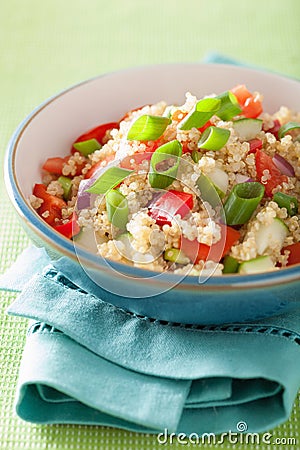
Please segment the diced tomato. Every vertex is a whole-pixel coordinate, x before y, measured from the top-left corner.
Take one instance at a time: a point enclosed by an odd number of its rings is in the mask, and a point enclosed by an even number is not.
[[[300,263],[300,242],[297,242],[297,243],[287,246],[282,249],[282,254],[285,250],[289,250],[290,253],[288,259],[287,265],[289,266],[291,265]]]
[[[74,142],[74,143],[81,142],[92,139],[96,139],[102,146],[103,144],[103,139],[105,136],[107,131],[111,130],[115,128],[119,129],[119,123],[117,122],[112,122],[108,123],[102,124],[89,130],[78,137]],[[77,151],[72,145],[71,153],[72,152],[73,153]]]
[[[258,96],[253,94],[247,89],[245,85],[238,85],[231,89],[231,91],[236,97],[240,106],[241,106],[243,115],[248,118],[255,118],[259,116],[263,111],[262,104]]]
[[[180,248],[185,255],[188,256],[192,263],[195,264],[202,260],[206,261],[208,259],[213,261],[218,262],[227,254],[228,254],[232,246],[239,240],[240,236],[240,232],[231,227],[221,224],[219,224],[221,228],[221,240],[211,246],[201,243],[196,240],[191,241],[183,236],[181,238]]]
[[[244,104],[249,97],[252,97],[252,93],[247,89],[245,85],[238,85],[231,89],[231,92],[236,96],[237,100],[240,105],[244,105]]]
[[[175,215],[179,214],[182,218],[186,216],[190,211],[193,207],[193,198],[192,194],[172,190],[166,192],[153,203],[149,206],[149,215],[155,220],[158,225],[162,226],[166,224],[171,225],[171,221]]]
[[[288,180],[287,176],[282,174],[273,161],[271,157],[261,150],[257,150],[255,154],[256,167],[257,175],[257,180],[262,183],[265,187],[265,192],[268,197],[272,197],[273,193],[273,189],[285,182],[289,181]],[[269,170],[270,178],[266,181],[261,181],[265,170]]]
[[[278,139],[278,132],[281,126],[280,120],[276,119],[274,121],[273,127],[268,129],[266,129],[263,125],[263,129],[265,132],[272,133],[276,138],[277,141]]]
[[[40,216],[50,225],[53,226],[57,223],[55,219],[61,219],[62,215],[61,212],[63,208],[66,208],[66,202],[62,199],[48,193],[47,194],[47,189],[45,185],[41,184],[35,184],[33,191],[33,195],[39,198],[43,199],[43,203],[37,211]],[[42,214],[46,212],[49,212],[46,217],[43,217]]]
[[[205,130],[206,129],[211,126],[215,126],[211,123],[210,119],[206,124],[199,128],[198,129],[202,134]]]
[[[49,172],[53,174],[61,175],[62,173],[63,166],[66,162],[66,158],[56,157],[52,157],[54,158],[48,158],[42,167],[42,169]]]
[[[85,179],[91,178],[94,174],[99,168],[104,168],[110,161],[114,160],[115,156],[113,155],[108,155],[104,160],[100,161],[91,167],[85,175]]]
[[[255,138],[248,141],[248,142],[250,146],[250,150],[249,150],[248,154],[256,153],[257,150],[262,148],[263,144],[261,140],[257,138]]]
[[[242,107],[242,111],[243,115],[247,118],[255,118],[259,116],[263,111],[262,104],[258,97],[257,96],[253,96],[248,98]]]
[[[67,238],[70,239],[79,233],[81,229],[77,222],[77,217],[76,213],[73,213],[72,216],[66,224],[62,224],[54,226],[54,229]]]

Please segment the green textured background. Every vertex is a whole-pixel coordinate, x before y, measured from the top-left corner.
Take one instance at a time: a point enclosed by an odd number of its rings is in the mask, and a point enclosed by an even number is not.
[[[247,62],[300,78],[300,0],[286,0],[282,2],[267,0],[244,1],[240,0],[187,0],[179,2],[168,0],[109,0],[44,0],[9,0],[0,4],[0,136],[1,166],[6,145],[15,127],[33,108],[48,97],[70,85],[105,72],[136,65],[152,63],[190,61],[200,61],[209,50],[215,50]],[[153,436],[135,434],[101,427],[67,426],[41,426],[24,423],[17,418],[13,410],[14,392],[26,329],[26,321],[6,316],[5,309],[14,298],[14,294],[1,293],[0,339],[1,349],[1,372],[0,449],[59,450],[103,450],[107,449],[134,450],[149,450],[162,448]],[[1,176],[0,217],[0,272],[4,271],[28,244],[28,240],[20,228],[5,193],[4,182]],[[288,447],[283,443],[269,446],[260,444],[259,448],[300,448],[300,411],[298,398],[289,421],[271,432],[274,438],[284,439],[290,437],[298,438],[298,446]],[[256,449],[255,445],[231,444],[227,442],[215,448]],[[175,448],[187,447],[200,448],[192,445],[182,446],[177,443],[169,446]],[[207,444],[203,448],[213,448]]]

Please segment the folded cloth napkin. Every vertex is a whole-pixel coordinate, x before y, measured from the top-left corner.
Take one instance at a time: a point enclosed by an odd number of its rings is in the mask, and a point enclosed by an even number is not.
[[[22,292],[9,309],[9,313],[31,319],[21,365],[16,396],[16,412],[25,420],[40,423],[66,423],[107,425],[140,432],[171,432],[191,434],[216,433],[236,431],[261,432],[282,423],[290,414],[300,383],[300,310],[252,323],[217,326],[194,326],[156,321],[131,314],[104,301],[97,296],[94,283],[79,268],[72,267],[65,258],[52,263],[44,251],[33,247],[24,252],[13,267],[0,279],[0,288]],[[212,52],[205,58],[205,62],[238,63],[233,59]]]
[[[14,290],[20,289],[27,278],[31,277],[16,300],[9,308],[9,313],[32,319],[29,329],[21,365],[16,397],[16,412],[22,419],[38,423],[68,423],[109,425],[134,431],[157,433],[164,431],[190,434],[217,433],[246,429],[250,432],[264,431],[286,420],[289,415],[300,384],[300,311],[251,323],[219,326],[193,326],[155,321],[129,313],[107,303],[85,290],[76,286],[71,280],[51,264],[42,269],[48,258],[43,250],[33,249],[25,252],[16,263],[19,281]],[[13,266],[0,280],[0,286],[11,290],[16,274]]]

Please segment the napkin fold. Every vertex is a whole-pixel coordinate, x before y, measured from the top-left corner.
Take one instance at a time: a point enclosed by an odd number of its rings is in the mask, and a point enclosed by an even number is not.
[[[86,290],[77,286],[51,263],[44,250],[34,248],[27,250],[4,276],[0,277],[0,287],[11,289],[18,268],[18,287],[14,286],[14,290],[22,289],[21,293],[8,309],[8,313],[31,319],[21,365],[16,397],[16,412],[23,420],[39,423],[59,423],[98,424],[122,428],[138,432],[159,433],[164,431],[189,434],[218,433],[237,430],[238,423],[246,424],[248,432],[264,431],[286,420],[289,416],[300,382],[300,311],[251,323],[210,326],[185,325],[162,322],[135,315],[109,304]]]
[[[107,425],[138,432],[159,433],[219,433],[232,431],[263,432],[288,419],[300,384],[300,309],[250,323],[209,326],[184,325],[159,321],[135,315],[109,304],[106,298],[100,299],[93,281],[70,266],[66,258],[53,262],[43,249],[31,247],[20,256],[15,264],[0,279],[0,288],[22,292],[9,308],[7,313],[31,319],[21,365],[16,395],[16,412],[22,419],[37,423],[66,423]],[[216,53],[209,53],[203,61],[238,64],[235,59]]]

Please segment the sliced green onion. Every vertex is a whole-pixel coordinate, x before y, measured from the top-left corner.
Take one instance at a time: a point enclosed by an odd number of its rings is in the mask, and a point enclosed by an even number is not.
[[[63,196],[64,200],[68,201],[70,198],[72,186],[72,180],[69,178],[64,176],[60,176],[57,181],[61,184],[62,187],[64,192]]]
[[[197,163],[198,163],[201,158],[201,156],[200,152],[196,151],[198,150],[193,150],[191,156],[194,162]]]
[[[178,264],[188,264],[190,261],[188,257],[180,250],[175,248],[170,248],[164,252],[164,259]]]
[[[208,202],[214,209],[218,206],[222,205],[220,197],[216,188],[213,182],[207,176],[202,173],[201,174],[196,183],[199,189],[201,197],[202,200]]]
[[[224,273],[222,274],[231,273],[237,273],[240,265],[238,261],[233,257],[229,255],[228,255],[224,258],[223,265],[224,267],[222,272]]]
[[[136,120],[132,125],[127,135],[127,140],[137,140],[141,141],[154,140],[158,139],[163,134],[167,127],[171,122],[170,118],[166,117],[147,115],[143,115]]]
[[[121,230],[125,229],[128,222],[128,217],[129,211],[127,199],[117,190],[110,190],[106,195],[106,208],[109,222]]]
[[[242,113],[242,110],[235,95],[231,92],[230,91],[226,91],[226,92],[219,94],[221,95],[216,96],[216,98],[221,100],[221,105],[219,110],[216,114],[219,118],[225,121],[231,120],[234,117]]]
[[[274,194],[273,199],[276,202],[280,208],[286,208],[289,215],[292,216],[297,214],[298,212],[298,203],[297,198],[284,193],[278,192]]]
[[[203,133],[198,143],[198,148],[202,148],[208,150],[215,150],[215,151],[219,150],[224,147],[224,146],[227,142],[230,136],[230,132],[229,130],[213,126],[209,126]]]
[[[255,182],[246,182],[235,185],[229,195],[224,205],[224,209],[227,225],[241,225],[245,223],[249,220],[262,199],[264,194],[265,188],[261,183]]]
[[[288,122],[280,127],[278,131],[278,135],[279,139],[280,139],[286,135],[288,133],[293,130],[298,129],[298,134],[300,134],[300,123],[294,122]]]
[[[83,156],[87,156],[97,150],[101,149],[102,146],[101,145],[95,138],[80,142],[78,142],[73,144],[73,147],[80,152]]]
[[[149,182],[152,187],[164,189],[172,183],[176,177],[182,153],[182,147],[178,140],[173,140],[159,147],[153,154],[150,161]]]
[[[132,171],[124,169],[117,167],[111,167],[104,172],[87,191],[94,194],[104,194],[111,190],[124,180],[126,177],[132,173]]]
[[[197,102],[195,108],[182,120],[179,125],[179,129],[184,130],[189,130],[194,127],[195,128],[199,128],[206,124],[211,117],[220,109],[221,104],[221,100],[216,98],[206,98]]]

